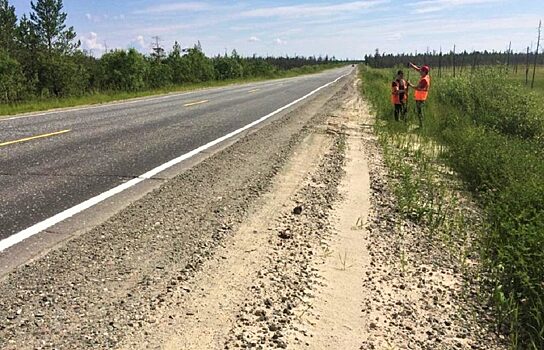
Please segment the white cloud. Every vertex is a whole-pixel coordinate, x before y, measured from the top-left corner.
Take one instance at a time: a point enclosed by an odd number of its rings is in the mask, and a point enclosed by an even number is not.
[[[388,41],[397,41],[401,40],[403,36],[402,35],[400,32],[395,32],[397,33],[391,33],[387,38]]]
[[[92,22],[95,23],[100,23],[106,21],[111,18],[112,19],[116,21],[123,20],[126,18],[124,14],[116,15],[111,16],[107,14],[101,15],[95,15],[90,13],[86,13],[85,16],[87,20]]]
[[[503,1],[505,0],[422,0],[416,2],[410,5],[415,8],[411,13],[418,14],[424,14],[428,13],[437,12],[450,9],[457,7],[488,4]]]
[[[86,13],[85,16],[87,20],[92,22],[94,23],[98,23],[102,21],[103,17],[98,15],[94,15],[90,13]]]
[[[307,4],[288,6],[283,6],[263,8],[259,8],[242,12],[241,17],[298,17],[321,16],[327,16],[338,13],[347,12],[351,12],[371,8],[389,2],[389,0],[367,0],[365,1],[346,2],[337,4],[329,4],[321,5]]]
[[[162,13],[182,12],[187,11],[200,11],[205,10],[210,8],[208,4],[203,2],[182,2],[180,3],[173,3],[161,4],[153,6],[147,7],[147,8],[135,11],[134,13],[138,14],[155,13],[155,14]]]
[[[146,46],[145,40],[143,36],[142,35],[138,35],[140,36],[137,36],[135,42],[139,44],[141,48],[145,48]]]
[[[143,35],[138,35],[131,40],[129,45],[127,46],[130,48],[134,48],[142,52],[147,52],[150,50],[150,46],[147,44]]]
[[[251,42],[257,42],[261,40],[259,38],[255,36],[251,36],[248,40]]]
[[[90,32],[89,34],[82,37],[82,41],[83,47],[89,50],[98,50],[103,51],[105,47],[101,42],[100,44],[97,33],[93,32]]]
[[[279,45],[283,45],[287,43],[287,42],[279,38],[277,38],[273,40],[274,44]]]

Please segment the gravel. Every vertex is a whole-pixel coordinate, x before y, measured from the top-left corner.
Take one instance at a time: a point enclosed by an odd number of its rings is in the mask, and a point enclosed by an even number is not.
[[[308,175],[305,186],[295,194],[293,200],[298,203],[304,203],[295,208],[304,207],[304,211],[285,208],[284,213],[279,213],[276,226],[270,229],[279,233],[269,239],[269,243],[273,248],[268,258],[270,263],[267,268],[260,272],[258,278],[252,286],[244,305],[237,317],[237,322],[224,348],[284,349],[288,346],[286,338],[287,333],[298,332],[303,338],[305,332],[294,328],[294,320],[301,316],[294,311],[304,305],[311,308],[311,300],[315,291],[320,285],[320,277],[313,266],[313,261],[321,251],[332,231],[330,219],[330,211],[338,199],[338,186],[342,178],[343,172],[345,139],[343,135],[337,135],[331,149],[323,158],[316,173]]]

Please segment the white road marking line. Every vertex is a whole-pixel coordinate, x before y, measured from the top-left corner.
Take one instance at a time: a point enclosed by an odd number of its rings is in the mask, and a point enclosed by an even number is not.
[[[302,97],[248,124],[241,128],[227,134],[157,167],[145,173],[138,177],[111,189],[66,210],[0,241],[0,252],[5,250],[69,218],[104,201],[105,200],[134,186],[145,180],[150,179],[162,172],[212,147],[249,129],[261,123],[279,113],[304,100],[325,88],[337,82],[349,74],[349,72],[328,83],[316,89]]]

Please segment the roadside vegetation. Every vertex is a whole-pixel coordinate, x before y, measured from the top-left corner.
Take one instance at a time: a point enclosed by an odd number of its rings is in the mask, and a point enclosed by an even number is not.
[[[99,58],[80,49],[75,29],[66,25],[67,15],[63,10],[63,0],[39,0],[32,2],[31,13],[17,18],[15,8],[6,0],[0,0],[0,115],[85,104],[105,102],[128,98],[232,83],[293,76],[320,71],[341,65],[340,61],[327,57],[242,57],[235,50],[230,54],[206,57],[199,42],[191,47],[184,47],[177,41],[170,51],[163,48],[158,40],[146,55],[133,48],[109,50]]]
[[[461,240],[468,230],[475,229],[480,232],[475,243],[483,268],[482,287],[488,290],[494,304],[495,319],[499,330],[508,336],[513,349],[544,349],[544,201],[544,152],[544,100],[540,84],[533,91],[524,86],[524,79],[517,79],[502,67],[480,67],[457,75],[443,74],[441,78],[434,76],[423,129],[415,129],[415,112],[411,101],[408,123],[394,122],[390,96],[390,83],[396,70],[362,67],[363,91],[372,104],[378,119],[378,131],[387,155],[393,149],[409,154],[410,163],[394,161],[395,157],[389,157],[389,164],[403,179],[395,190],[401,211],[414,220],[425,223],[433,230],[445,234],[444,239]],[[475,226],[465,225],[469,215],[455,210],[457,203],[450,193],[452,183],[437,182],[437,178],[451,175],[462,179],[466,188],[479,203],[484,214],[484,222]],[[469,257],[473,254],[468,251],[460,254]]]

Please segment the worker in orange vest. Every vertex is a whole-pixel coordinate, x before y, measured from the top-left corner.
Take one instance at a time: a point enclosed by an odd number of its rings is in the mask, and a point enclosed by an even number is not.
[[[421,77],[419,82],[417,86],[409,82],[409,86],[415,88],[415,93],[414,95],[416,103],[416,108],[419,120],[420,127],[423,127],[423,123],[424,115],[423,109],[429,93],[431,83],[431,79],[429,75],[430,70],[429,66],[423,65],[425,66],[419,67],[410,62],[410,67],[420,72]]]
[[[395,79],[392,83],[392,90],[391,101],[395,108],[394,113],[395,120],[399,121],[401,117],[406,122],[406,116],[407,108],[406,104],[408,99],[408,87],[407,83],[404,79],[404,75],[403,71],[399,70]]]

